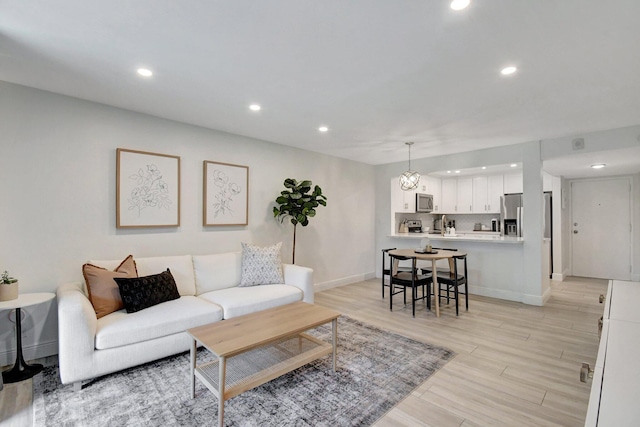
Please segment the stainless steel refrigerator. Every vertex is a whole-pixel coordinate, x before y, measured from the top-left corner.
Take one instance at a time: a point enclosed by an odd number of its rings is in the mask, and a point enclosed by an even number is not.
[[[522,237],[522,223],[523,213],[522,194],[506,194],[502,197],[501,216],[503,223],[504,236],[511,236]]]
[[[502,197],[501,217],[503,221],[503,226],[504,234],[507,235],[522,237],[523,233],[522,228],[523,211],[522,194],[507,194]],[[551,213],[552,201],[550,192],[544,192],[544,238],[551,238],[552,230],[552,224]]]

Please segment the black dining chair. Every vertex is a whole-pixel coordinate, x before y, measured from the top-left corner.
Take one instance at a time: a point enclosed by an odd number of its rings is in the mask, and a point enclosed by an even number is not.
[[[437,270],[438,294],[439,303],[443,296],[446,296],[447,300],[447,304],[449,304],[451,298],[455,298],[456,310],[456,317],[459,313],[459,296],[460,294],[459,287],[464,285],[465,304],[466,312],[469,308],[468,299],[468,288],[467,255],[455,255],[451,260],[451,270]],[[460,271],[459,262],[463,262],[463,271]]]
[[[384,300],[385,294],[385,287],[389,287],[391,285],[385,282],[385,278],[391,275],[392,262],[387,269],[386,262],[386,258],[388,258],[388,252],[397,249],[395,248],[389,248],[387,249],[382,249],[382,280],[381,278],[382,284],[382,297]],[[398,271],[402,271],[409,272],[411,271],[411,267],[397,267]]]
[[[425,274],[432,274],[432,269],[429,265],[429,267],[425,267],[421,268],[422,273]],[[437,250],[456,251],[458,251],[458,249],[442,248],[437,247],[433,247],[432,250],[436,251]]]
[[[407,288],[411,288],[412,312],[413,317],[415,317],[415,301],[426,300],[427,310],[431,307],[430,299],[431,295],[431,287],[432,279],[430,274],[420,274],[416,264],[417,258],[388,254],[391,262],[390,281],[390,312],[393,308],[393,296],[402,292],[404,296],[404,304],[407,304],[406,294]],[[399,271],[392,267],[401,261],[407,261],[411,261],[411,271]],[[419,296],[418,289],[422,290],[422,296]]]

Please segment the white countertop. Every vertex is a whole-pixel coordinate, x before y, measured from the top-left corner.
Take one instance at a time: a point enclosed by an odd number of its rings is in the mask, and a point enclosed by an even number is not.
[[[445,235],[425,233],[395,233],[388,237],[403,239],[418,239],[429,238],[430,240],[439,241],[449,240],[464,241],[481,242],[485,243],[518,244],[523,243],[523,238],[510,236],[501,236],[500,234],[496,233],[489,234],[488,232],[461,232],[454,235]]]

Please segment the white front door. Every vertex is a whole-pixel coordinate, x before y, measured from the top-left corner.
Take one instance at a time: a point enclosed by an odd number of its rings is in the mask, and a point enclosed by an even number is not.
[[[610,279],[630,280],[631,254],[631,179],[626,177],[595,180],[573,181],[571,185],[571,222],[572,274],[576,276]]]

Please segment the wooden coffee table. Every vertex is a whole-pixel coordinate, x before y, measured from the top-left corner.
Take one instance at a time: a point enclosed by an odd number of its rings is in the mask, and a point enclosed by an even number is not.
[[[303,302],[294,303],[186,330],[193,339],[191,350],[191,397],[195,399],[195,380],[196,376],[219,399],[218,426],[224,426],[224,402],[229,399],[326,355],[332,354],[333,371],[336,367],[337,321],[340,313],[330,309]],[[332,343],[325,342],[303,332],[309,329],[332,322]],[[196,349],[198,343],[214,354],[218,360],[197,366]]]

